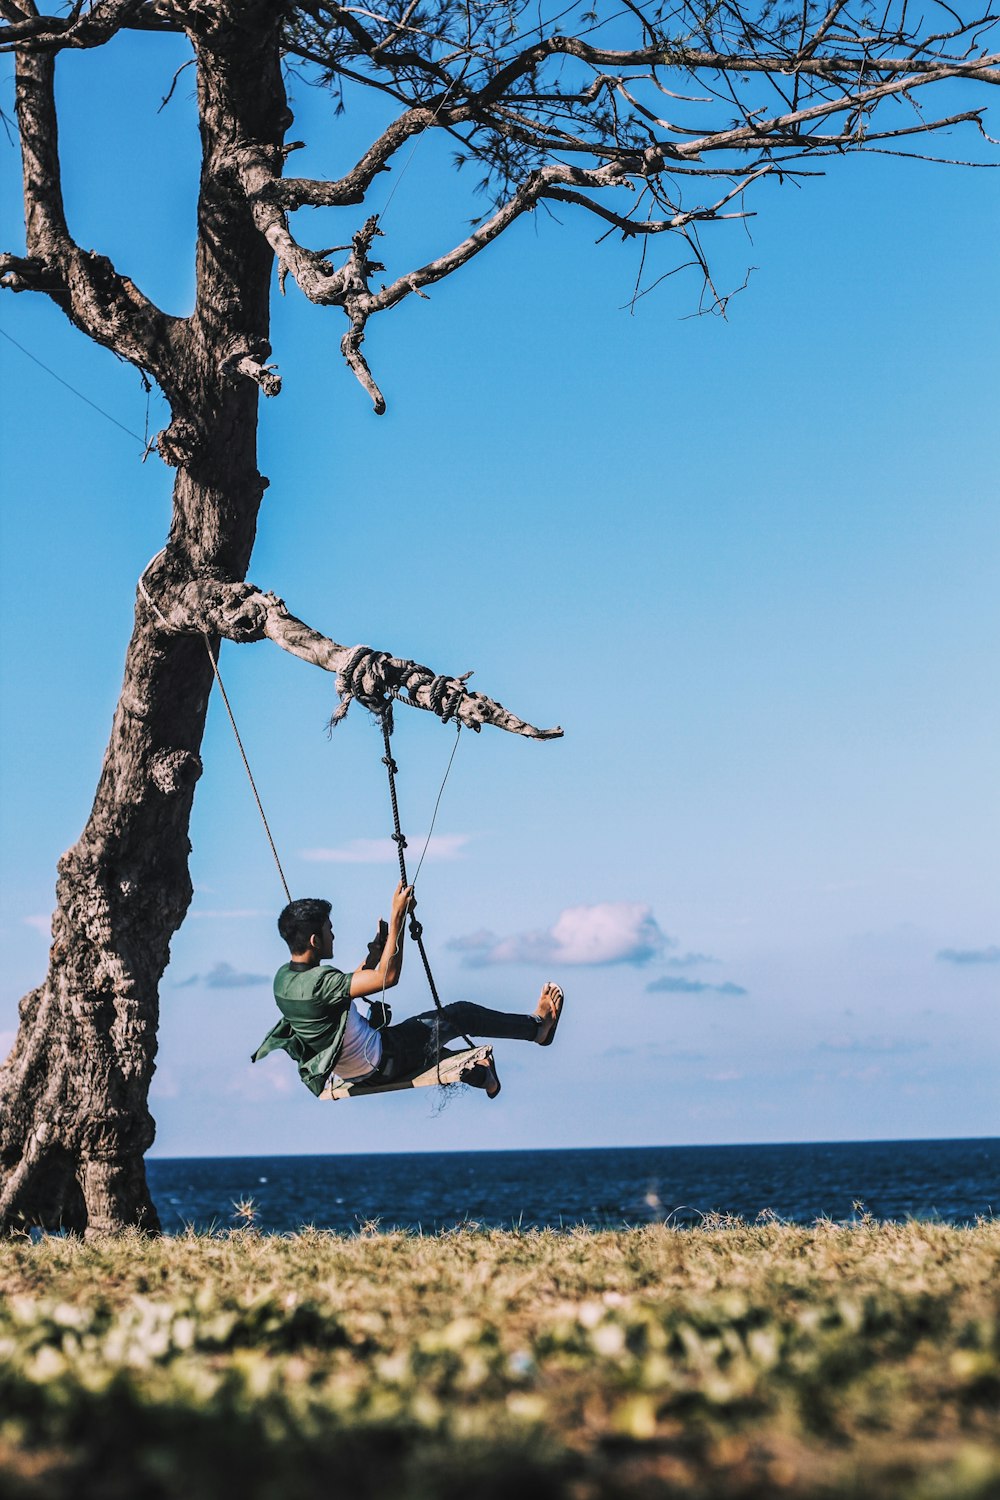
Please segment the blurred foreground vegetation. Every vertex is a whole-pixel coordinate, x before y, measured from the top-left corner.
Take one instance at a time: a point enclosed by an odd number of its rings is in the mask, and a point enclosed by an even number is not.
[[[493,1232],[466,1228],[429,1238],[365,1231],[351,1238],[313,1231],[276,1239],[243,1229],[224,1235],[83,1243],[57,1238],[0,1244],[0,1493],[5,1497],[244,1497],[388,1497],[394,1500],[581,1500],[672,1495],[712,1500],[762,1496],[983,1500],[1000,1495],[1000,1221],[962,1230],[934,1224],[881,1225],[865,1220],[852,1226],[711,1223],[700,1229],[645,1228],[621,1232]]]

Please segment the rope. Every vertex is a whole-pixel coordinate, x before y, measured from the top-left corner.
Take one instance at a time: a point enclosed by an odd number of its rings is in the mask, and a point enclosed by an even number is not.
[[[144,450],[144,458],[149,453],[148,430],[148,400],[147,404],[147,435],[144,439],[117,419],[58,374],[5,330],[0,327],[0,335],[54,379],[82,401],[140,444]]]
[[[432,814],[430,825],[424,844],[413,880],[414,888],[419,875],[432,837],[445,787],[450,774],[458,746],[461,733],[461,722],[456,727],[456,736],[443,779],[439,789]]]
[[[416,136],[404,164],[396,176],[381,211],[376,215],[379,225],[383,223],[393,199],[412,162],[418,146],[422,142],[425,132],[421,131]],[[471,57],[466,60],[460,72],[450,83],[432,116],[429,128],[433,128],[451,95],[463,80],[471,61]]]
[[[276,847],[243,744],[217,662],[216,657],[213,653],[208,635],[204,634],[203,638],[212,668],[222,696],[254,798],[288,903],[292,900],[290,892]]]
[[[208,634],[202,635],[215,678],[218,684],[254,798],[288,903],[292,900],[282,866],[229,699]],[[146,585],[146,576],[165,551],[165,547],[153,557],[143,570],[137,586],[145,602],[167,630],[171,628],[167,620],[148,591]]]
[[[391,708],[387,706],[380,716],[385,754],[382,759],[387,771],[394,830],[392,837],[396,844],[400,876],[403,886],[408,884],[405,856],[407,841],[401,829],[395,779],[398,769],[391,750]],[[443,1009],[423,940],[423,927],[412,911],[410,917],[410,935],[418,949],[436,1010],[440,1013]],[[418,874],[428,847],[445,785],[451,770],[458,743],[457,737],[438,795],[431,824],[417,870]],[[463,1039],[470,1048],[475,1044],[463,1032]]]
[[[352,702],[356,701],[380,718],[387,718],[390,734],[393,728],[392,701],[398,701],[425,711],[435,712],[444,723],[454,719],[469,691],[466,685],[473,673],[469,671],[457,677],[434,673],[428,668],[396,658],[363,644],[353,649],[336,678],[336,690],[341,701],[328,723],[331,730],[344,719]],[[398,675],[405,669],[402,688],[394,687],[389,680],[390,668]],[[430,703],[420,701],[416,695],[423,686],[429,687]]]

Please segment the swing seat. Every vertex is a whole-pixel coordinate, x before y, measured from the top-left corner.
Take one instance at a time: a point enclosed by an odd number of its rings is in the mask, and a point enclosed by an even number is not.
[[[491,1064],[493,1057],[492,1046],[483,1046],[443,1051],[436,1064],[423,1071],[388,1082],[382,1081],[369,1084],[363,1081],[338,1083],[335,1087],[327,1086],[318,1098],[325,1101],[333,1101],[426,1086],[449,1085],[460,1083],[465,1072],[478,1064]]]

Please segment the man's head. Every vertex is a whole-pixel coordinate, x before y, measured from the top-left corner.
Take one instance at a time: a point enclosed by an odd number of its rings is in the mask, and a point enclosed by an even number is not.
[[[289,903],[280,914],[277,925],[279,933],[293,955],[305,953],[312,948],[321,959],[332,956],[332,930],[329,931],[329,944],[325,940],[325,931],[329,926],[332,908],[330,902],[317,898],[303,898]],[[330,952],[321,951],[329,945]]]

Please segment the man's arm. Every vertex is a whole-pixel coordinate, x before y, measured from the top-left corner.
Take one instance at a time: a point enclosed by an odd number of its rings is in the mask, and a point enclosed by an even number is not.
[[[362,966],[352,973],[349,991],[351,998],[364,998],[394,987],[398,983],[402,966],[402,954],[406,914],[415,904],[412,886],[404,886],[401,881],[393,896],[387,935],[381,956],[376,967],[371,969]]]

